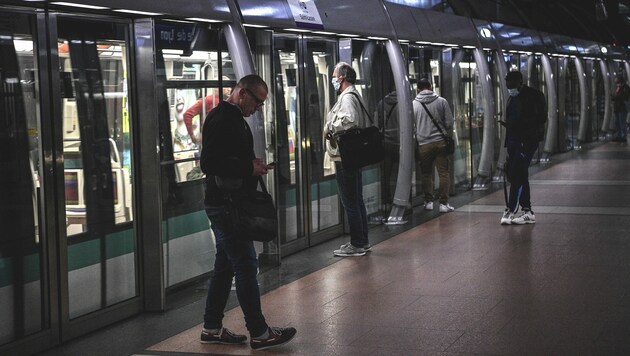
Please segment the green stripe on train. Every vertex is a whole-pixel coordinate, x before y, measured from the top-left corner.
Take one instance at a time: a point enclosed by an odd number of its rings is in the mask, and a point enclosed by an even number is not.
[[[199,211],[169,219],[163,223],[164,236],[166,240],[172,240],[210,229],[205,211]],[[100,240],[90,240],[68,246],[68,265],[69,271],[75,270],[100,263]],[[105,242],[105,258],[109,259],[136,252],[132,229],[107,235]],[[32,254],[25,257],[23,263],[23,279],[26,284],[40,279],[40,254]],[[13,284],[16,260],[15,256],[14,257],[0,258],[0,288]]]

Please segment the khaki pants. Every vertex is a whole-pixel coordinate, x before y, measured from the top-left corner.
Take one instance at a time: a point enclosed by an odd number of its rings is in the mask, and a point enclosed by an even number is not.
[[[419,156],[421,168],[422,180],[422,186],[425,202],[433,201],[434,181],[433,183],[434,171],[434,167],[437,167],[439,182],[439,200],[441,204],[447,204],[448,202],[450,184],[449,165],[449,156],[445,151],[445,141],[441,140],[440,141],[424,144],[419,146]]]

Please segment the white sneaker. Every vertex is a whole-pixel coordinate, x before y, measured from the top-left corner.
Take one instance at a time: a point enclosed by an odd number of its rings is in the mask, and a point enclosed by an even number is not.
[[[528,210],[527,211],[523,211],[523,212],[519,217],[513,218],[512,223],[512,224],[516,224],[520,225],[525,224],[535,224],[535,216],[533,212],[534,211]]]
[[[500,221],[500,224],[503,225],[511,225],[514,218],[514,213],[510,212],[509,209],[505,209],[505,210]]]
[[[345,257],[349,257],[362,256],[366,254],[366,252],[364,248],[360,247],[356,247],[349,243],[348,244],[342,245],[340,249],[336,250],[333,251],[334,256]]]
[[[454,207],[450,206],[447,202],[447,204],[440,204],[439,211],[439,212],[443,213],[450,212],[454,211]]]
[[[431,201],[427,202],[425,202],[424,207],[425,210],[433,210],[433,202]]]

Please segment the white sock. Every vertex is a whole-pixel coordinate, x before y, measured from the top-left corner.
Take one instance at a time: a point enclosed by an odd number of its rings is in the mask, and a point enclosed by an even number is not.
[[[253,338],[257,339],[265,339],[269,337],[269,328],[267,328],[267,330],[262,334],[259,336]]]
[[[209,329],[203,328],[203,331],[209,333],[207,334],[212,334],[214,335],[219,333],[222,329],[223,328],[213,329]]]

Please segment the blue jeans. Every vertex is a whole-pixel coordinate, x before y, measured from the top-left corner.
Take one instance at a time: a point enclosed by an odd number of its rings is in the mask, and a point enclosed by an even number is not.
[[[231,289],[233,276],[235,280],[237,297],[244,314],[247,329],[252,337],[258,336],[264,333],[268,328],[261,310],[260,295],[257,279],[258,263],[253,241],[246,241],[238,239],[231,232],[231,223],[224,207],[206,207],[206,213],[211,223],[211,228],[214,233],[216,241],[216,256],[213,275],[209,283],[204,316],[204,328],[211,329],[221,328],[224,311]]]
[[[508,142],[507,149],[509,159],[512,160],[511,171],[508,175],[511,176],[509,199],[507,203],[507,208],[513,213],[519,204],[522,208],[531,210],[530,189],[528,177],[528,168],[532,158],[538,147],[538,143],[526,143]]]
[[[366,208],[363,200],[362,187],[363,189],[362,178],[362,174],[361,169],[345,170],[340,162],[335,162],[336,172],[336,178],[342,203],[344,207],[348,220],[351,240],[350,243],[356,247],[363,247],[368,245],[368,224]]]
[[[628,133],[628,126],[626,120],[627,114],[628,113],[624,111],[622,112],[616,112],[614,113],[616,120],[617,136],[620,138],[626,138]]]

